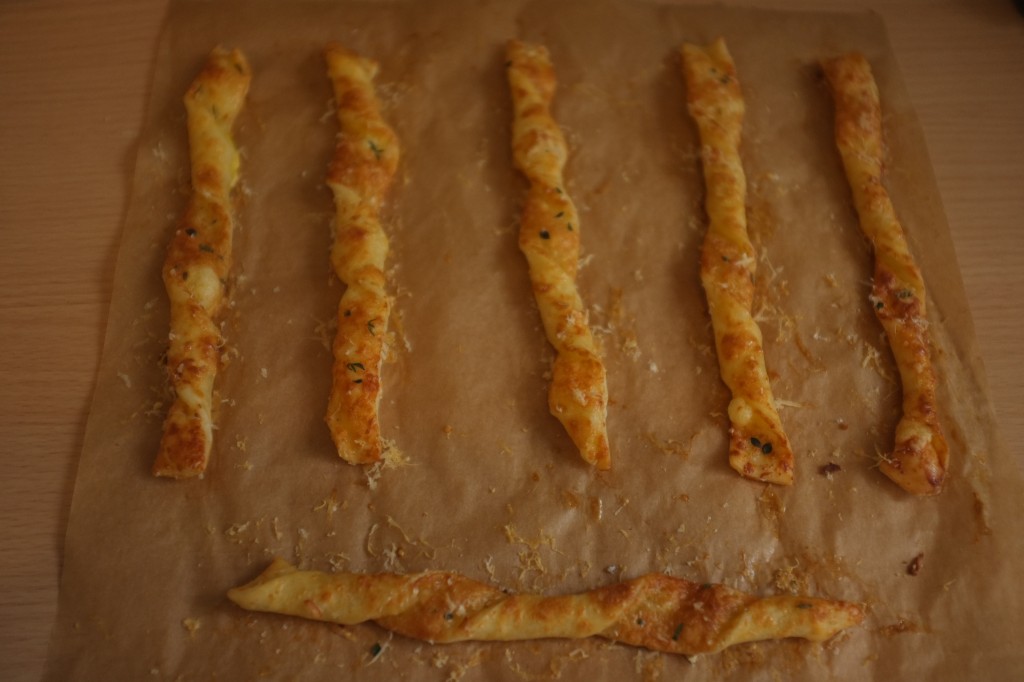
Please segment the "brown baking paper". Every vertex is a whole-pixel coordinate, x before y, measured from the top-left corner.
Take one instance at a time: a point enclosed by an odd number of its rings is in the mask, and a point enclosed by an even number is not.
[[[1018,582],[1021,480],[998,440],[961,280],[923,140],[880,19],[869,14],[810,14],[635,4],[511,2],[278,5],[176,2],[166,20],[118,263],[106,342],[70,516],[49,680],[521,679],[1011,679],[1023,675],[1021,590]],[[226,600],[224,591],[257,575],[275,555],[316,570],[391,571],[452,570],[517,591],[565,594],[656,571],[765,594],[800,593],[865,602],[866,622],[824,645],[792,640],[743,645],[692,661],[599,640],[433,645],[392,635],[372,624],[342,627],[243,611]],[[168,308],[160,277],[163,253],[186,203],[188,165],[182,93],[216,43],[243,48],[255,72],[250,96],[236,133],[244,155],[232,290],[214,453],[206,478],[185,483],[154,479],[149,473],[168,399],[160,358],[166,347]],[[385,113],[402,143],[401,171],[383,215],[391,243],[393,357],[383,372],[382,428],[408,460],[402,467],[366,470],[338,460],[322,418],[330,384],[332,321],[342,289],[327,261],[334,204],[323,184],[337,129],[321,49],[333,39],[380,61],[379,85]],[[796,484],[787,489],[742,480],[726,464],[726,404],[698,272],[698,250],[706,224],[695,127],[687,113],[677,46],[722,35],[734,55],[747,105],[742,154],[750,184],[750,231],[759,252],[756,307],[776,396],[797,454]],[[526,182],[512,169],[503,47],[512,36],[547,44],[561,81],[553,110],[571,145],[566,188],[581,210],[583,263],[579,283],[607,363],[613,469],[603,475],[584,464],[546,405],[551,350],[542,331],[515,233]],[[858,226],[832,135],[832,106],[815,61],[852,49],[867,53],[881,89],[889,151],[889,188],[927,282],[942,412],[953,455],[948,485],[935,499],[910,498],[873,466],[892,445],[900,394],[894,363],[868,300],[872,256]]]

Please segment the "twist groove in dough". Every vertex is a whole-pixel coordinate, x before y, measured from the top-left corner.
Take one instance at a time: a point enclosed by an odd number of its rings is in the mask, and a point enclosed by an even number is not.
[[[895,445],[891,454],[883,457],[879,467],[883,473],[906,491],[920,496],[941,493],[948,466],[948,447],[938,419],[936,400],[936,376],[931,361],[924,281],[911,253],[891,200],[883,184],[883,139],[879,93],[868,62],[862,54],[852,53],[821,63],[835,101],[835,138],[850,186],[862,229],[872,244],[875,256],[875,268],[870,299],[888,339],[900,374],[903,391],[902,416],[896,428]]]
[[[213,440],[212,399],[223,340],[216,320],[225,300],[225,284],[231,268],[234,219],[231,195],[239,176],[239,153],[230,134],[250,86],[251,70],[245,57],[238,49],[230,51],[217,47],[184,96],[188,128],[192,191],[183,221],[170,241],[163,268],[163,279],[170,301],[170,342],[167,354],[167,371],[175,397],[163,424],[163,433],[153,468],[154,475],[181,479],[203,475],[209,460]]]
[[[671,653],[691,655],[715,652],[742,642],[793,637],[823,641],[863,620],[863,607],[854,603],[796,596],[755,597],[722,585],[700,584],[661,574],[652,574],[576,594],[549,597],[533,594],[516,595],[452,572],[429,572],[409,575],[389,574],[324,573],[300,570],[277,558],[261,575],[246,585],[229,590],[228,598],[243,608],[347,625],[371,621],[398,634],[435,643],[466,641],[508,641],[541,638],[582,638],[596,636],[630,645]]]
[[[335,272],[346,288],[338,307],[338,327],[333,346],[332,388],[325,418],[340,457],[352,464],[379,461],[383,452],[378,413],[381,394],[381,369],[391,304],[386,288],[385,263],[388,253],[388,239],[380,224],[379,211],[399,162],[399,142],[393,130],[382,120],[372,82],[378,70],[377,63],[332,42],[324,52],[334,92],[340,131],[327,182],[334,195],[336,214],[331,260]]]
[[[514,111],[512,139],[514,163],[530,182],[521,220],[519,245],[528,262],[531,282],[547,337],[556,352],[549,395],[549,410],[564,426],[584,460],[600,469],[610,469],[611,462],[606,423],[608,395],[605,369],[593,339],[584,307],[576,286],[580,238],[579,219],[574,205],[564,190],[563,171],[567,156],[567,147],[562,133],[549,112],[556,87],[556,76],[546,48],[513,40],[507,46],[507,70]]]
[[[785,485],[793,483],[794,456],[777,411],[765,365],[762,335],[752,316],[756,254],[747,232],[746,209],[746,184],[739,149],[745,107],[733,61],[721,37],[706,48],[687,44],[682,48],[683,70],[687,86],[688,108],[699,130],[709,226],[701,251],[700,273],[710,312],[722,379],[733,395],[728,409],[730,424],[729,465],[747,478]]]

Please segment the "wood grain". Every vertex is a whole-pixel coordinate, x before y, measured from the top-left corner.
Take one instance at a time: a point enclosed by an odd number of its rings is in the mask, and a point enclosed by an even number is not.
[[[101,0],[90,3],[55,1],[0,3],[0,214],[0,467],[0,522],[7,539],[0,561],[0,680],[36,680],[42,671],[55,612],[64,533],[112,289],[113,269],[165,0]],[[1005,441],[1024,440],[1024,372],[1020,372],[1016,341],[1024,334],[1024,138],[1019,129],[1024,117],[1024,21],[1009,0],[895,0],[885,3],[780,1],[756,3],[782,8],[854,8],[874,5],[884,18],[929,146],[975,322],[977,338]]]

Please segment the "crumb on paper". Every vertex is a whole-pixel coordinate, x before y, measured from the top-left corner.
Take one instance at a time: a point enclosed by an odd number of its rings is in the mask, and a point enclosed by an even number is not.
[[[454,432],[454,428],[450,424],[446,424],[442,430],[446,438],[450,439],[453,432]]]
[[[920,626],[912,621],[902,617],[898,617],[894,623],[879,628],[878,633],[889,636],[906,633],[915,633],[921,630]]]
[[[881,353],[878,348],[871,345],[865,340],[862,346],[862,368],[872,368],[881,377],[889,383],[896,383],[892,375],[885,366],[883,362]]]
[[[187,617],[182,620],[182,626],[187,631],[190,638],[194,638],[197,632],[201,627],[201,622],[199,618]]]
[[[368,661],[367,665],[371,665],[381,660],[386,652],[389,648],[394,634],[389,632],[386,640],[374,643],[367,652],[368,656]]]
[[[318,341],[327,351],[331,351],[332,347],[332,341],[337,331],[337,327],[338,323],[336,318],[330,318],[323,321],[313,317],[315,324],[313,331],[313,338]]]
[[[327,552],[325,557],[333,570],[336,571],[340,571],[346,567],[350,560],[349,556],[347,554],[339,552]]]
[[[907,574],[911,576],[917,576],[920,572],[923,566],[923,559],[924,555],[923,552],[917,554],[908,564],[906,570]]]
[[[335,491],[332,491],[329,497],[323,499],[312,508],[313,511],[325,510],[329,522],[340,507],[343,508],[343,505],[337,500]]]
[[[497,582],[494,563],[492,555],[488,555],[483,561],[484,568],[488,575],[489,579],[493,582]]]
[[[779,592],[792,595],[806,594],[809,589],[809,583],[806,571],[802,570],[799,560],[796,560],[792,563],[788,563],[781,568],[774,570],[772,579],[774,586]]]
[[[842,470],[840,465],[834,462],[830,462],[824,465],[823,465],[818,468],[818,473],[823,476],[831,480],[834,474]]]
[[[685,459],[689,457],[689,449],[680,442],[673,439],[662,440],[658,438],[652,433],[649,432],[644,434],[644,440],[663,454],[668,455],[678,456]]]
[[[118,371],[117,375],[121,380],[124,384],[126,388],[131,388],[132,384],[131,377],[127,374],[123,372]]]
[[[642,354],[640,350],[637,338],[635,332],[632,330],[627,330],[624,334],[624,339],[621,346],[621,351],[626,357],[635,362],[639,360]]]
[[[364,471],[367,481],[368,486],[371,491],[376,490],[380,479],[384,471],[399,468],[411,464],[410,459],[401,451],[393,440],[383,439],[383,447],[382,458],[369,467],[365,468]]]
[[[638,650],[634,657],[634,672],[646,682],[660,679],[663,671],[665,658],[661,653],[656,651]]]
[[[251,524],[251,520],[245,522],[232,524],[224,530],[224,534],[233,542],[236,544],[241,544],[242,540],[240,536],[248,530]]]

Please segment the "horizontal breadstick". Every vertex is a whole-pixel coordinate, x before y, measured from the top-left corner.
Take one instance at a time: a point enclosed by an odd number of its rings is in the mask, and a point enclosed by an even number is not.
[[[513,40],[507,46],[507,70],[514,111],[512,139],[514,163],[531,183],[521,218],[519,245],[528,262],[530,278],[547,337],[556,352],[549,395],[549,410],[564,426],[584,460],[600,469],[610,469],[611,461],[606,425],[608,395],[605,368],[596,347],[576,284],[580,244],[580,223],[576,209],[564,188],[563,169],[567,155],[567,147],[561,131],[551,115],[550,106],[556,87],[556,76],[546,48]]]
[[[167,355],[167,371],[175,397],[163,424],[163,434],[152,472],[159,477],[188,478],[203,474],[210,456],[213,436],[212,409],[213,392],[223,341],[216,319],[225,300],[225,283],[231,268],[234,219],[231,193],[238,179],[239,155],[230,132],[242,107],[252,78],[246,58],[239,50],[227,51],[218,47],[210,54],[208,61],[185,95],[190,154],[192,192],[184,219],[170,242],[163,269],[163,279],[170,301],[170,343]]]
[[[351,463],[371,463],[380,459],[383,451],[378,414],[381,395],[381,369],[391,304],[386,288],[385,262],[388,254],[388,241],[379,219],[379,210],[399,163],[399,145],[395,133],[381,118],[373,83],[379,64],[334,43],[325,49],[325,57],[333,86],[340,131],[327,182],[334,195],[336,214],[331,260],[335,272],[346,287],[338,308],[338,327],[333,346],[332,388],[325,418],[340,457]]]
[[[721,37],[707,47],[688,45],[681,48],[689,111],[697,125],[701,142],[701,155],[706,186],[706,208],[710,223],[702,246],[700,273],[710,312],[722,379],[733,394],[728,409],[730,424],[729,464],[744,477],[788,486],[793,482],[794,456],[777,411],[765,365],[762,334],[752,315],[756,254],[747,232],[745,176],[739,152],[740,136],[745,108],[734,63]]]
[[[835,138],[851,189],[862,230],[872,243],[875,256],[875,267],[870,300],[889,341],[901,378],[903,392],[902,417],[896,428],[895,446],[891,454],[883,457],[879,467],[883,473],[905,490],[916,495],[932,495],[942,491],[948,464],[948,447],[939,422],[936,400],[936,376],[931,362],[924,280],[911,254],[891,200],[883,184],[883,139],[879,93],[868,62],[863,55],[854,53],[823,62],[823,68],[835,101]]]
[[[721,585],[700,584],[658,573],[572,595],[548,597],[533,594],[511,595],[501,589],[452,572],[431,572],[409,575],[302,572],[282,559],[276,559],[260,576],[243,586],[229,590],[228,597],[242,608],[347,625],[371,621],[398,634],[435,643],[466,641],[506,641],[542,638],[582,638],[594,636],[649,649],[687,655],[716,652],[737,643],[791,637],[822,641],[862,621],[862,607],[854,603],[793,596],[755,597]]]

